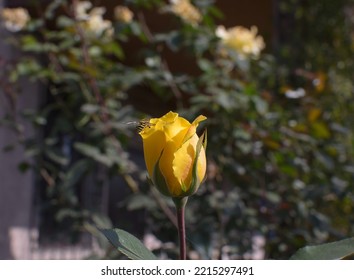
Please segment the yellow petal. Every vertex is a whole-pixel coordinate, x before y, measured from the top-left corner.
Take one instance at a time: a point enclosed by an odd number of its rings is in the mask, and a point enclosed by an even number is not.
[[[170,113],[166,114],[162,119],[161,117],[161,122],[163,122],[163,129],[168,139],[172,139],[177,143],[181,143],[184,134],[187,129],[189,128],[190,124],[187,120],[183,118],[178,116],[178,114],[170,112]]]
[[[174,154],[177,148],[174,142],[170,141],[166,143],[165,148],[161,157],[159,166],[161,171],[170,190],[171,195],[175,195],[175,194],[180,192],[180,185],[177,179],[174,174],[173,170],[173,166]]]
[[[206,173],[206,155],[204,147],[201,147],[201,150],[198,158],[197,167],[197,171],[198,179],[201,181],[199,182],[203,181],[204,178]]]
[[[176,151],[173,162],[174,175],[179,182],[179,186],[185,185],[185,192],[189,192],[192,185],[193,167],[195,160],[197,160],[197,175],[199,184],[204,179],[206,171],[206,157],[204,148],[202,146],[201,148],[198,159],[196,159],[196,150],[197,144],[199,139],[196,134],[184,143],[181,148]],[[183,195],[184,192],[181,186],[177,195],[178,196]],[[197,184],[197,189],[199,186]]]
[[[164,132],[166,136],[167,141],[173,140],[177,143],[181,142],[186,131],[189,128],[190,124],[186,119],[179,117],[177,113],[170,112],[159,118],[153,118],[149,121],[151,125],[149,128],[145,128],[143,132],[141,133],[142,137],[154,131],[159,130]]]
[[[173,163],[173,169],[174,175],[178,181],[180,185],[184,184],[187,188],[187,191],[190,186],[191,182],[193,165],[193,161],[195,156],[195,148],[198,138],[195,134],[190,140],[185,142],[175,153]]]
[[[192,123],[189,128],[186,132],[182,141],[182,143],[183,143],[193,136],[195,133],[196,135],[196,129],[200,122],[206,120],[207,118],[205,116],[201,115],[199,115]]]
[[[175,142],[176,146],[179,147],[184,143],[185,136],[188,132],[189,128],[190,130],[190,125],[188,122],[188,125],[183,127],[179,132],[175,135],[174,136],[172,139],[173,142]]]
[[[177,113],[170,111],[169,112],[160,118],[158,119],[161,120],[162,122],[169,123],[174,122],[178,117],[178,113]]]
[[[152,177],[152,175],[153,169],[159,158],[163,149],[165,148],[166,143],[166,139],[165,134],[161,131],[152,131],[154,132],[148,135],[149,136],[144,135],[144,137],[142,134],[143,139],[144,155],[146,166],[150,177]]]
[[[200,115],[191,123],[197,127],[200,122],[205,120],[208,118],[203,115]]]
[[[166,135],[167,139],[172,138],[174,134],[178,133],[178,131],[174,131],[179,127],[173,127],[173,125],[178,118],[178,114],[170,111],[170,112],[161,117],[161,118],[151,120],[155,122],[155,129],[158,130],[164,131]]]

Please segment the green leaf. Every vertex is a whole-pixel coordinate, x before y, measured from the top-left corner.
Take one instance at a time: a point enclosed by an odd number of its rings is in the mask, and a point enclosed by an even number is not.
[[[24,161],[18,164],[18,170],[23,173],[25,173],[31,166],[28,162]]]
[[[64,28],[73,26],[74,25],[74,21],[70,18],[65,16],[59,16],[57,19],[57,23],[58,27]]]
[[[201,70],[205,72],[208,72],[212,70],[213,69],[213,65],[209,60],[205,59],[199,59],[198,61],[198,65]]]
[[[112,244],[115,247],[122,253],[131,259],[136,260],[157,260],[156,256],[149,251],[142,243],[141,241],[129,233],[123,230],[119,229],[105,229],[101,231],[105,236]]]
[[[210,5],[208,8],[208,12],[214,17],[218,19],[224,19],[224,15],[223,12],[216,7]]]
[[[64,155],[60,153],[60,152],[53,149],[46,149],[45,152],[46,156],[53,161],[58,164],[65,166],[69,163],[69,159]]]
[[[65,177],[64,186],[68,188],[75,186],[82,178],[86,172],[88,172],[89,166],[90,168],[90,163],[88,159],[83,159],[76,162],[72,165],[70,169],[65,175]]]
[[[330,137],[330,132],[327,126],[324,122],[317,121],[317,122],[312,123],[311,126],[313,134],[318,138],[322,139],[326,139]]]
[[[107,156],[105,154],[101,153],[100,149],[94,146],[80,142],[78,142],[74,144],[75,149],[84,155],[93,159],[109,167],[111,167],[113,164],[112,160]]]
[[[297,251],[291,258],[291,260],[332,260],[345,259],[354,254],[354,238],[345,239],[338,241],[319,245],[313,246],[307,246]]]
[[[254,96],[252,99],[254,103],[256,110],[260,115],[263,115],[267,113],[268,111],[268,104],[261,98],[257,96]]]
[[[60,5],[64,4],[64,1],[62,0],[53,0],[55,1],[51,1],[53,2],[49,4],[45,12],[45,17],[50,19],[53,18],[54,14],[54,11],[60,7]]]
[[[98,113],[100,109],[100,106],[95,104],[85,104],[81,107],[81,111],[85,113],[90,115]]]
[[[142,209],[150,210],[155,208],[156,206],[156,202],[148,196],[147,196],[144,194],[135,193],[128,199],[127,206],[127,210],[132,211]]]
[[[101,47],[103,48],[104,52],[108,54],[112,54],[116,56],[117,58],[122,59],[124,58],[124,54],[123,50],[119,44],[115,42],[112,42],[108,44],[102,44]]]

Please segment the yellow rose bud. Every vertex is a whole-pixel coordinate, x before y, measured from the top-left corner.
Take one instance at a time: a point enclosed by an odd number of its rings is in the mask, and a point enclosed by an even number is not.
[[[198,9],[189,1],[191,0],[170,0],[171,6],[171,11],[176,15],[180,17],[186,22],[195,26],[199,24],[202,20],[202,15]]]
[[[119,21],[123,22],[124,23],[130,23],[132,20],[134,16],[133,12],[128,8],[124,6],[116,6],[114,10],[115,18]]]
[[[143,127],[139,133],[143,140],[145,162],[151,181],[159,190],[163,194],[170,197],[179,198],[192,195],[196,192],[205,176],[206,170],[205,140],[204,133],[200,138],[196,133],[196,129],[199,123],[207,118],[201,115],[191,123],[174,112],[170,112],[160,118],[156,118],[150,119],[148,123],[144,124]]]

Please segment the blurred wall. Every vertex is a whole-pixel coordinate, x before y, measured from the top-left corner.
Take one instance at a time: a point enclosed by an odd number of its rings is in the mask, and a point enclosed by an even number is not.
[[[19,250],[27,250],[23,247],[29,246],[29,230],[31,227],[31,218],[33,210],[33,195],[34,191],[33,176],[31,172],[23,173],[19,172],[17,166],[23,159],[23,151],[20,147],[15,150],[4,154],[1,150],[0,157],[0,259],[11,259],[18,255]],[[24,83],[23,85],[26,90],[18,100],[18,110],[25,108],[33,108],[37,103],[36,93],[38,92],[38,87],[34,84]],[[0,131],[0,149],[7,145],[10,145],[18,142],[18,138],[13,132],[1,126]],[[5,57],[8,59],[17,55],[9,46],[5,46],[3,39],[10,34],[0,27],[0,57]],[[1,86],[0,89],[0,120],[6,112],[6,105]],[[25,126],[25,133],[28,135],[33,132],[30,128]],[[0,9],[2,8],[4,1],[0,0]]]

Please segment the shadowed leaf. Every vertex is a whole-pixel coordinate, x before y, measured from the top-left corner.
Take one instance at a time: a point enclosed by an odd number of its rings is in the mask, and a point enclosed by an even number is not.
[[[157,259],[155,255],[150,252],[143,244],[141,241],[129,233],[123,230],[119,229],[105,229],[101,231],[105,236],[112,244],[115,247],[122,253],[131,259],[136,260],[153,260]]]
[[[293,260],[327,260],[346,259],[354,254],[354,238],[350,238],[338,241],[324,244],[315,246],[307,246],[297,251],[291,258]]]

